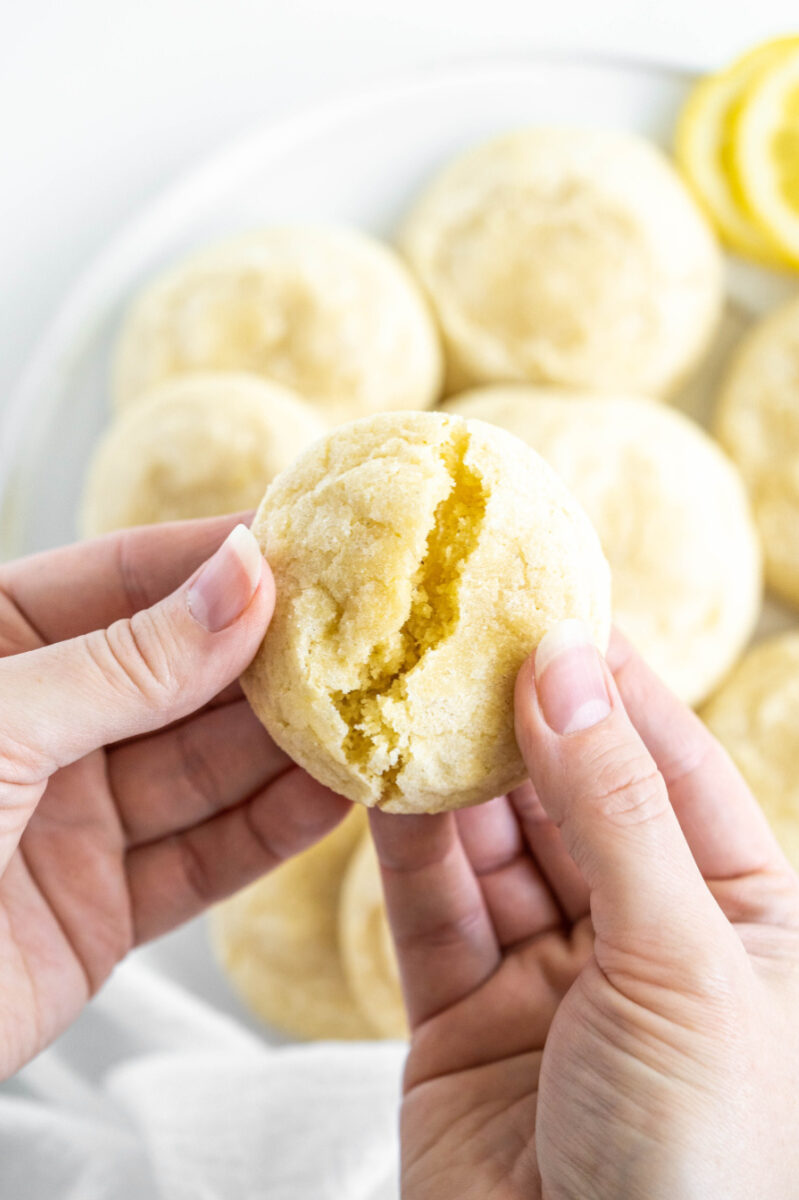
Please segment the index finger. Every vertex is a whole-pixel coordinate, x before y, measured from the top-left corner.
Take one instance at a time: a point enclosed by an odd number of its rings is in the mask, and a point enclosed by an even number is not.
[[[501,954],[494,929],[477,879],[461,842],[454,814],[396,815],[370,809],[371,830],[380,865],[386,906],[397,954],[406,1006],[412,1029],[457,1002],[481,985],[499,964]]]
[[[242,521],[250,523],[251,513],[133,528],[4,564],[0,570],[0,591],[5,593],[45,644],[82,635],[147,607],[176,589],[216,550],[233,527]]]

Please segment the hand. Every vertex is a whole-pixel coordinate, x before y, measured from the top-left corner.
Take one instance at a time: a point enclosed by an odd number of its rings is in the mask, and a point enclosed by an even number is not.
[[[253,538],[242,525],[223,542],[236,522],[227,518],[134,530],[0,567],[0,1076],[5,1078],[52,1040],[69,1023],[130,947],[166,931],[318,839],[343,816],[350,806],[304,774],[271,742],[233,682],[254,655],[270,620],[274,599],[272,577]]]
[[[795,1129],[799,1058],[799,886],[741,777],[698,719],[671,696],[620,638],[614,638],[607,665],[570,622],[548,636],[519,675],[516,698],[517,737],[533,783],[480,808],[432,817],[395,817],[375,812],[372,823],[412,1028],[401,1121],[404,1200],[545,1197],[549,1200],[674,1200],[795,1196],[799,1177],[799,1143]]]

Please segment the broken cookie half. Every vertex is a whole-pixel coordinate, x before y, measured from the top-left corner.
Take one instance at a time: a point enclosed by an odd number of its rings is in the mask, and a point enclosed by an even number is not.
[[[602,651],[606,648],[610,622],[610,573],[594,530],[573,496],[543,460],[519,439],[485,423],[442,413],[397,412],[366,418],[341,427],[313,445],[268,489],[252,527],[274,574],[278,598],[272,623],[242,682],[249,701],[275,741],[316,779],[355,801],[395,812],[436,812],[482,802],[519,783],[526,774],[513,733],[513,685],[519,668],[549,628],[566,617],[585,620]]]

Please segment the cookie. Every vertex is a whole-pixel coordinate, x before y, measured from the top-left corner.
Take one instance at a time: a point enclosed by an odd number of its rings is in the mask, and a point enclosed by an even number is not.
[[[441,390],[442,362],[438,335],[427,302],[400,258],[388,247],[367,235],[344,229],[288,227],[255,232],[196,254],[152,282],[134,303],[124,323],[115,358],[113,391],[120,409],[134,402],[149,388],[167,378],[197,370],[246,370],[296,390],[331,423],[396,408],[422,409],[432,406]]]
[[[740,469],[748,489],[764,549],[767,584],[786,601],[799,606],[799,299],[792,300],[764,318],[743,340],[733,360],[719,398],[715,422],[717,436]]]
[[[546,631],[563,618],[583,618],[603,651],[607,643],[610,613],[609,570],[590,522],[555,473],[522,441],[493,426],[442,413],[391,413],[365,419],[337,429],[316,444],[270,487],[252,527],[275,576],[277,595],[275,614],[259,651],[241,680],[249,701],[277,744],[316,778],[354,801],[396,812],[438,811],[478,803],[517,785],[527,774],[514,738],[512,696],[516,673]]]
[[[533,128],[496,138],[468,152],[445,167],[422,194],[400,229],[397,242],[431,298],[445,341],[448,392],[482,383],[517,381],[665,395],[674,390],[707,349],[721,313],[723,293],[721,256],[710,227],[669,161],[653,145],[633,135],[585,129]]]
[[[688,704],[703,700],[733,665],[751,635],[760,611],[762,585],[759,544],[742,483],[734,466],[699,425],[667,406],[641,398],[573,395],[519,386],[480,389],[452,399],[446,407],[466,417],[490,421],[524,439],[550,463],[581,503],[597,530],[612,571],[614,619],[658,674]]]
[[[326,426],[309,406],[284,388],[244,374],[204,373],[172,380],[157,387],[109,427],[94,452],[84,492],[80,522],[85,537],[128,526],[211,516],[251,509],[258,504],[267,485],[294,460],[300,451],[325,433]]]
[[[774,637],[754,647],[746,656],[701,713],[707,725],[729,752],[763,809],[782,847],[795,869],[799,870],[799,632],[792,631]]]
[[[338,908],[345,867],[366,826],[363,810],[355,809],[335,830],[309,850],[292,859],[216,907],[211,914],[211,936],[216,954],[233,987],[250,1009],[265,1022],[296,1037],[354,1039],[375,1037],[375,1031],[353,998],[341,962],[338,944]]]
[[[402,1038],[408,1036],[407,1020],[401,992],[398,966],[384,901],[379,865],[371,837],[367,829],[349,860],[341,890],[339,913],[339,940],[343,967],[353,997],[370,1024],[385,1038]]]

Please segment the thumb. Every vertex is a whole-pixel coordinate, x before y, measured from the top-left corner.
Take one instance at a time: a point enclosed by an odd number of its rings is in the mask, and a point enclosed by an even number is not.
[[[658,963],[684,962],[692,943],[702,960],[713,942],[718,945],[719,927],[726,924],[696,865],[669,800],[663,777],[628,717],[611,674],[582,621],[564,621],[544,636],[535,654],[520,671],[516,689],[516,736],[533,784],[547,814],[560,829],[566,848],[582,873],[590,891],[598,961],[603,968],[602,954],[650,954],[656,946]]]
[[[244,525],[237,525],[214,554],[185,584],[155,605],[104,629],[0,661],[0,703],[5,715],[0,740],[6,743],[2,757],[14,759],[16,782],[35,783],[107,742],[139,735],[180,718],[204,704],[239,675],[253,657],[269,623],[274,605],[274,587],[270,571],[252,534]]]

